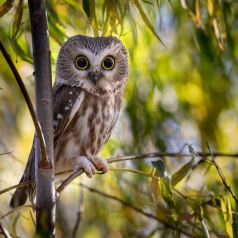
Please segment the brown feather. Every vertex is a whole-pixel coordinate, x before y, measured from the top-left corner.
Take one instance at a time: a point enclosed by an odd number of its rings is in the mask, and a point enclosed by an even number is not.
[[[121,108],[122,98],[122,91],[127,80],[128,72],[127,52],[121,41],[113,37],[95,37],[97,38],[82,36],[78,35],[69,39],[62,47],[58,57],[56,71],[56,82],[53,88],[53,103],[54,111],[53,115],[54,123],[54,147],[55,173],[61,172],[74,169],[74,158],[85,156],[91,161],[95,158],[109,138],[117,120]],[[116,64],[114,68],[109,72],[101,72],[100,80],[95,85],[87,76],[88,71],[78,70],[75,66],[75,59],[81,52],[82,49],[84,53],[88,51],[91,56],[91,66],[93,69],[93,62],[98,57],[106,57],[102,54],[108,54],[114,56]],[[29,186],[17,188],[11,199],[10,206],[16,207],[25,203],[29,195],[31,201],[34,197],[34,186],[28,185]],[[23,175],[19,183],[25,182],[34,181],[35,167],[34,145],[32,149]],[[96,168],[100,170],[102,163]],[[96,67],[98,67],[98,63],[95,63]],[[96,163],[92,165],[96,166]]]

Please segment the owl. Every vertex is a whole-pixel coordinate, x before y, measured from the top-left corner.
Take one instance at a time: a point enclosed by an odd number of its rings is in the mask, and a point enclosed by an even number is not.
[[[53,88],[53,98],[54,146],[54,157],[56,180],[58,175],[63,172],[82,168],[88,177],[92,177],[97,170],[104,173],[108,171],[108,167],[107,162],[97,156],[110,136],[118,118],[122,103],[123,90],[128,77],[128,67],[127,50],[119,39],[112,37],[92,37],[77,35],[68,39],[61,48],[57,59],[56,70],[56,79]],[[16,188],[9,205],[16,207],[22,205],[26,202],[28,196],[32,196],[34,188],[29,186]],[[34,148],[33,146],[23,175],[19,183],[34,181]]]

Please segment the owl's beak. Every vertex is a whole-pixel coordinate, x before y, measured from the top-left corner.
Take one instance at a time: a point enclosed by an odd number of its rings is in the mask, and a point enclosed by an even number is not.
[[[93,70],[88,73],[88,75],[89,79],[95,84],[96,84],[102,75],[101,71],[99,70],[101,69],[95,69]]]

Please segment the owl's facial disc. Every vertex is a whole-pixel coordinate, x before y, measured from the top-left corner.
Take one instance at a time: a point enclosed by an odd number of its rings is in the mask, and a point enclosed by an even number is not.
[[[68,39],[66,43],[62,46],[57,60],[56,75],[56,79],[58,83],[80,87],[93,95],[102,96],[116,91],[121,90],[127,79],[128,73],[128,69],[127,52],[121,41],[114,37],[89,37],[78,35]]]

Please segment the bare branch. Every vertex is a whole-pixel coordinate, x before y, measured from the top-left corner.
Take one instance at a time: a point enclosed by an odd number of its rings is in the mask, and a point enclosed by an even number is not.
[[[117,202],[118,202],[124,206],[128,207],[133,210],[147,217],[148,218],[158,221],[167,227],[172,228],[170,229],[176,230],[185,235],[189,237],[193,237],[195,236],[177,227],[171,223],[168,222],[161,219],[150,213],[146,212],[140,208],[137,207],[117,197],[113,195],[108,194],[91,187],[87,186],[84,184],[80,183],[80,186],[84,188],[85,188],[91,192],[113,200]]]
[[[2,190],[0,190],[0,194],[2,194],[9,191],[14,189],[17,188],[27,186],[31,184],[34,184],[33,180],[32,183],[30,180],[29,182],[25,182],[21,183],[18,184],[7,188]]]
[[[75,179],[82,174],[83,174],[84,171],[81,169],[79,170],[77,170],[72,173],[67,179],[65,179],[57,189],[56,192],[57,192],[56,195],[56,200],[57,198],[62,191]]]
[[[119,162],[121,161],[132,160],[149,159],[159,157],[172,157],[179,158],[186,157],[190,157],[193,155],[190,153],[186,153],[168,152],[151,152],[153,153],[141,154],[136,155],[122,156],[112,157],[108,159],[107,160],[108,163]],[[215,157],[237,157],[238,159],[238,153],[233,154],[229,153],[216,152],[212,154]],[[206,152],[196,152],[197,155],[203,158],[210,157],[211,155],[210,153]]]
[[[15,66],[7,52],[1,41],[0,42],[0,49],[12,72],[16,80],[19,87],[24,98],[31,115],[36,131],[37,135],[39,139],[41,154],[43,159],[46,160],[47,160],[47,155],[45,142],[42,130],[34,109],[34,108],[29,95],[21,77]]]
[[[13,152],[11,151],[7,152],[0,153],[0,156],[5,155],[11,154]]]
[[[23,208],[33,208],[33,206],[31,205],[22,205],[24,206],[20,206],[11,210],[2,216],[1,215],[0,220],[4,219],[4,218],[13,213],[22,209]]]
[[[209,145],[207,144],[208,149],[212,158],[212,161],[215,166],[216,169],[224,185],[229,192],[232,196],[236,203],[238,204],[238,200],[233,191],[231,187],[231,186],[228,185],[224,176],[220,168],[217,163],[216,164],[215,158],[211,150]]]
[[[141,160],[154,158],[159,157],[171,157],[175,158],[192,157],[193,155],[189,153],[185,153],[167,152],[152,152],[152,153],[133,155],[124,156],[112,157],[106,160],[109,163],[121,162],[129,160]],[[60,173],[56,174],[56,176],[59,175],[67,174],[71,172],[72,173],[67,179],[63,181],[59,187],[57,189],[57,196],[56,194],[57,198],[61,192],[75,179],[83,173],[83,170],[80,169],[72,172],[72,170],[65,171]],[[238,154],[224,153],[220,152],[216,152],[212,154],[214,155],[212,156],[221,157],[231,157],[238,158]],[[211,156],[211,153],[203,152],[196,152],[196,155],[200,156],[203,160],[204,159],[208,157]]]
[[[166,152],[160,153],[162,152],[156,152],[152,153],[136,155],[112,157],[106,160],[109,164],[111,163],[120,162],[128,160],[136,160],[149,159],[157,157],[178,157],[176,158],[185,157],[189,157],[193,155],[189,154],[186,154]],[[79,170],[72,172],[72,170],[68,170],[60,173],[57,173],[56,176],[67,174],[71,172],[72,173],[67,179],[63,181],[59,187],[57,189],[57,198],[61,192],[75,179],[83,173],[83,170]],[[229,154],[218,152],[213,153],[213,154],[209,153],[197,152],[197,154],[203,158],[205,158],[211,156],[216,157],[214,156],[224,157],[222,156],[231,157],[237,157],[238,155],[236,154]],[[31,183],[32,182],[28,183],[22,183],[18,185],[13,186],[0,191],[0,194],[4,193],[20,186],[25,186]],[[137,171],[132,171],[129,169],[125,169],[128,171],[132,172],[136,172]],[[144,175],[149,176],[147,173],[142,172]],[[121,170],[119,169],[111,169],[114,170]]]

